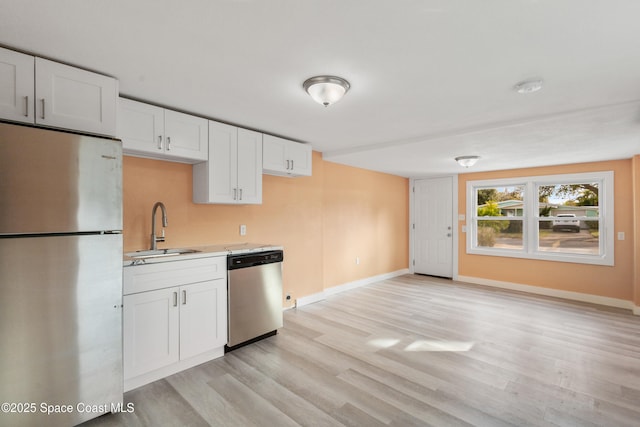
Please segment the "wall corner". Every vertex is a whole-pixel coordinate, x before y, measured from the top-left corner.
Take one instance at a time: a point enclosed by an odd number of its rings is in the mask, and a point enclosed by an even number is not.
[[[633,313],[640,316],[640,153],[632,158],[632,175],[633,213],[633,225],[634,229],[633,236],[634,241],[633,248],[633,254],[632,301],[634,305]]]

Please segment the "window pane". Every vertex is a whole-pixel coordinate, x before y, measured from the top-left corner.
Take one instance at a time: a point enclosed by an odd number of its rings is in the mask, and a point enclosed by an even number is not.
[[[566,184],[548,185],[542,185],[538,187],[539,213],[540,217],[568,217],[572,216],[579,217],[591,217],[595,218],[599,217],[599,182],[591,183]]]
[[[588,221],[583,218],[599,218],[599,182],[575,183],[538,186],[538,191],[540,220],[539,225],[539,251],[558,253],[568,253],[598,255],[600,251],[600,241],[598,233],[598,221]],[[543,220],[546,216],[549,220]]]
[[[478,220],[477,225],[477,247],[488,247],[502,249],[508,249],[523,250],[523,245],[522,220]]]
[[[558,220],[539,220],[539,243],[538,250],[543,252],[597,255],[600,253],[600,244],[598,228],[600,221],[582,221],[569,219],[567,220],[562,220],[562,226],[558,228]]]
[[[476,190],[477,216],[494,216],[523,217],[523,208],[524,186],[514,185],[516,186],[485,188],[480,188]]]

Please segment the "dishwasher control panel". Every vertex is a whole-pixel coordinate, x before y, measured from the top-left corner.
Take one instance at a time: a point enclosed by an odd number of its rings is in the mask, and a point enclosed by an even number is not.
[[[246,268],[259,265],[281,262],[283,261],[283,250],[275,250],[273,251],[267,251],[263,252],[234,255],[228,257],[228,270],[231,270],[241,268]]]

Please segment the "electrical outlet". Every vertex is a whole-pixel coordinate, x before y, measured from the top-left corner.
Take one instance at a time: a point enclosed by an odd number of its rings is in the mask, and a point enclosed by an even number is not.
[[[285,301],[290,301],[291,299],[291,295],[290,293],[286,293],[285,299],[287,300]]]
[[[618,234],[618,240],[622,241],[625,240],[625,232],[620,232],[616,233]]]
[[[356,265],[359,265],[360,263],[360,258],[358,257],[357,256],[355,261]]]
[[[242,224],[241,226],[240,224],[240,234],[241,236],[245,236],[247,232],[247,228],[246,225]]]

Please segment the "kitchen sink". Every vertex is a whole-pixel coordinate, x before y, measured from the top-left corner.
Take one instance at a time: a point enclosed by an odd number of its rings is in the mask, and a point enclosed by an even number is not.
[[[138,251],[125,253],[125,255],[131,258],[137,259],[141,259],[161,257],[173,256],[196,253],[201,252],[201,251],[193,249],[183,248],[172,248],[170,249],[142,250]]]

